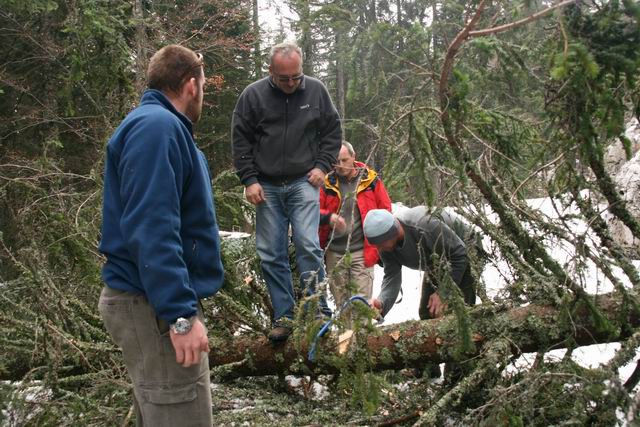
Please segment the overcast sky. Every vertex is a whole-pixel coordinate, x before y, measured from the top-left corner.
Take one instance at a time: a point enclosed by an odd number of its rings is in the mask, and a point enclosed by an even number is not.
[[[279,29],[281,18],[286,33],[289,35],[289,40],[294,38],[293,32],[291,30],[290,21],[298,16],[290,10],[283,0],[258,0],[259,12],[259,19],[261,30],[267,38],[265,40],[270,40],[274,38]]]

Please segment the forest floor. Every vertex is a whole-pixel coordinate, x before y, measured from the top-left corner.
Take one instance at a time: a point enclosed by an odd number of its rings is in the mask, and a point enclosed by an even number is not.
[[[412,425],[417,419],[417,408],[427,409],[443,388],[442,379],[435,380],[418,378],[408,378],[409,372],[389,372],[384,375],[385,384],[380,395],[380,405],[373,414],[367,415],[359,402],[350,401],[338,384],[338,378],[331,376],[322,376],[316,381],[289,376],[285,378],[272,376],[266,377],[240,378],[229,382],[212,384],[214,424],[222,426],[241,426],[274,425],[281,426],[380,425],[385,422],[394,421],[393,425]],[[421,402],[415,401],[418,396]]]

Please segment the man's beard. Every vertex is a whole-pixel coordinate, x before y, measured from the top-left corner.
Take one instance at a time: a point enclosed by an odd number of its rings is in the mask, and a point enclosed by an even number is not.
[[[185,114],[194,124],[198,122],[201,116],[202,110],[202,103],[203,99],[199,91],[195,98],[188,104],[186,109]]]

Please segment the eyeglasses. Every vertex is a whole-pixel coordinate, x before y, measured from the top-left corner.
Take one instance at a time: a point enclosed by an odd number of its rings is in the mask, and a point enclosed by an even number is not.
[[[197,59],[195,63],[188,68],[182,75],[180,79],[180,81],[181,81],[188,77],[190,73],[194,70],[199,67],[204,67],[203,55],[201,53],[197,52],[196,53]]]
[[[278,81],[283,83],[287,83],[291,80],[295,82],[301,81],[305,75],[302,73],[293,76],[279,75],[275,73],[273,73],[276,78]]]

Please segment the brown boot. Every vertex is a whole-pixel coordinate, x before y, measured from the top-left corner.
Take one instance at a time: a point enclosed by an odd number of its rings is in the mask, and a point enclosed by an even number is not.
[[[276,325],[270,332],[268,335],[269,340],[276,342],[286,341],[290,335],[293,330],[289,327],[280,325]]]

